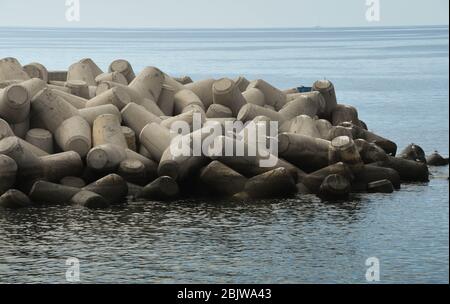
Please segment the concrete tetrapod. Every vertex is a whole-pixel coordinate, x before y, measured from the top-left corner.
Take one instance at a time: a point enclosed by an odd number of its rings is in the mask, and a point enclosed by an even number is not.
[[[344,122],[350,122],[354,124],[359,126],[360,121],[359,121],[357,109],[353,107],[348,105],[346,105],[338,104],[332,112],[332,114],[331,123],[335,126],[336,126]]]
[[[82,178],[73,176],[66,176],[60,180],[59,184],[66,186],[78,188],[82,188],[82,187],[86,186],[86,184],[84,180]]]
[[[213,105],[213,91],[212,87],[216,80],[214,79],[206,79],[204,80],[196,81],[192,83],[185,85],[184,88],[191,91],[197,96],[199,97],[203,104],[205,108],[208,108],[212,103]]]
[[[174,111],[175,101],[175,93],[176,95],[175,89],[171,86],[164,84],[161,91],[160,95],[157,101],[158,106],[165,115],[172,116]]]
[[[203,103],[199,97],[193,92],[189,90],[185,89],[177,92],[174,96],[174,114],[178,115],[179,114],[183,113],[184,109],[190,106],[195,105],[199,106],[204,111],[205,108]]]
[[[80,206],[92,209],[101,209],[109,207],[110,205],[108,201],[105,198],[98,194],[90,191],[86,191],[85,190],[77,192],[72,198],[71,197],[70,203],[74,205]]]
[[[17,59],[11,57],[7,57],[7,58],[0,59],[0,82],[10,80],[20,80],[22,81],[30,79],[28,75],[23,69],[21,65]]]
[[[23,70],[27,73],[30,78],[37,78],[43,80],[44,82],[48,82],[48,72],[45,66],[39,63],[35,62],[34,62],[23,66]]]
[[[214,195],[225,196],[231,196],[242,191],[243,191],[247,178],[246,178],[234,170],[218,161],[213,161],[207,166],[201,170],[200,177],[201,183],[208,187],[208,192]]]
[[[430,166],[447,166],[449,163],[449,158],[445,158],[440,155],[436,150],[435,152],[426,158],[427,164]]]
[[[287,98],[286,94],[281,91],[265,81],[261,79],[254,81],[250,83],[247,89],[254,88],[259,89],[264,95],[266,104],[270,105],[274,107],[276,111],[279,111],[287,102]]]
[[[347,165],[341,162],[339,162],[321,169],[310,174],[306,176],[301,180],[302,184],[306,186],[312,193],[317,193],[320,191],[320,187],[327,176],[335,174],[338,174],[344,177],[349,181],[352,181],[354,177],[353,173]]]
[[[342,162],[350,166],[352,170],[356,172],[361,169],[364,164],[359,153],[357,146],[351,138],[347,136],[342,136],[332,139],[329,152],[329,163],[331,164],[339,162]]]
[[[127,145],[128,149],[132,150],[133,151],[137,151],[136,134],[131,128],[125,126],[121,126],[122,132],[125,138]]]
[[[94,120],[92,135],[93,145],[97,146],[105,144],[110,144],[118,146],[124,149],[128,149],[128,145],[122,130],[119,119],[115,115],[109,114],[104,114],[99,116]]]
[[[398,157],[423,163],[427,163],[426,156],[424,150],[419,146],[413,143],[409,144],[406,148],[402,150]]]
[[[218,80],[214,83],[212,88],[213,90],[213,103],[222,105],[228,108],[232,111],[232,115],[235,117],[237,116],[241,108],[247,103],[240,90],[236,83],[230,79],[225,78]]]
[[[266,105],[265,96],[261,90],[254,88],[250,88],[241,93],[245,99],[247,103],[254,104],[263,107]]]
[[[250,121],[254,119],[259,116],[264,116],[269,117],[272,121],[276,121],[281,125],[285,120],[283,116],[279,113],[273,110],[253,104],[248,103],[241,108],[237,116],[237,120],[239,120],[245,123],[245,122]]]
[[[289,120],[294,118],[300,115],[306,115],[313,118],[321,113],[325,107],[325,101],[322,96],[317,92],[313,92],[319,97],[304,94],[289,102],[281,109],[280,109],[279,113],[284,116],[285,120]]]
[[[177,198],[179,194],[179,188],[177,183],[171,177],[165,176],[161,176],[143,188],[141,192],[136,197],[143,199],[164,201],[168,200],[172,200]]]
[[[252,177],[272,170],[277,168],[284,167],[292,176],[294,180],[301,179],[305,174],[304,172],[295,166],[284,160],[279,158],[272,154],[268,153],[264,155],[260,153],[256,153],[256,148],[253,153],[248,153],[253,149],[242,141],[238,141],[232,138],[225,136],[218,136],[215,140],[214,145],[208,148],[208,155],[212,160],[217,160],[243,175],[247,177]],[[227,150],[226,147],[234,147],[235,152],[237,148],[244,153],[239,155],[231,155],[227,154]]]
[[[281,133],[278,137],[279,146],[278,147],[280,156],[307,172],[313,172],[325,167],[329,164],[329,151],[331,143],[329,141],[318,138],[292,133]]]
[[[63,177],[70,176],[79,176],[82,174],[84,166],[79,154],[73,151],[64,152],[40,157],[40,160],[42,164],[43,172],[43,176],[47,181],[56,182],[60,181]]]
[[[50,154],[52,154],[54,150],[53,145],[53,137],[52,133],[47,130],[43,129],[39,129],[35,128],[37,129],[32,129],[27,132],[26,135],[25,140],[29,143],[37,147]]]
[[[24,140],[15,135],[13,131],[7,122],[2,119],[0,119],[0,140],[7,137],[16,137],[17,139],[21,144],[23,146],[37,156],[43,156],[48,155],[48,153],[35,146]]]
[[[352,185],[352,191],[368,191],[368,184],[381,180],[388,180],[391,182],[395,189],[400,189],[401,185],[401,181],[399,173],[395,170],[390,168],[380,167],[375,164],[371,164],[369,165],[365,165],[359,172],[355,172],[355,176],[354,181]]]
[[[319,189],[319,195],[322,199],[329,200],[334,200],[338,199],[340,200],[348,198],[351,190],[351,185],[347,178],[343,177],[342,175],[336,174],[331,174],[326,177],[322,183]]]
[[[32,201],[39,204],[48,204],[53,205],[68,204],[73,196],[81,190],[79,188],[71,187],[62,185],[40,180],[35,182],[32,187],[29,193],[29,196]]]
[[[3,154],[13,159],[16,163],[18,168],[16,181],[22,183],[26,184],[31,183],[38,178],[42,177],[43,171],[42,162],[32,151],[22,144],[20,139],[16,137],[7,137],[0,140],[0,155]]]
[[[373,193],[393,193],[394,191],[394,187],[390,181],[388,180],[381,180],[373,182],[372,182],[368,184],[368,192]]]
[[[125,89],[121,87],[114,87],[100,94],[86,102],[85,107],[90,108],[88,107],[93,107],[110,104],[115,105],[120,112],[123,108],[131,102],[131,98]]]
[[[148,111],[142,106],[135,103],[130,103],[122,109],[121,113],[125,124],[129,127],[138,135],[139,135],[147,124],[152,123],[160,124],[163,121],[159,117],[152,113]]]
[[[376,145],[377,144],[370,143],[362,139],[356,139],[354,141],[362,160],[366,164],[368,164],[381,161],[386,161],[388,158],[388,156],[384,150]]]
[[[159,162],[165,150],[170,146],[171,142],[173,136],[167,128],[163,127],[158,124],[154,123],[150,123],[144,127],[139,137],[141,142],[150,154],[155,161]]]
[[[135,78],[135,74],[131,65],[127,60],[121,59],[117,59],[119,60],[114,60],[109,66],[108,70],[110,71],[108,72],[118,72],[122,74],[126,79],[128,84],[132,82]]]
[[[30,98],[27,90],[23,86],[14,84],[0,90],[0,117],[4,119],[13,124],[22,122],[28,118],[30,110]]]
[[[272,170],[251,178],[247,181],[245,185],[244,190],[251,198],[268,198],[286,196],[296,193],[297,190],[295,182],[290,173],[284,168],[277,168]]]
[[[0,196],[4,193],[9,189],[15,184],[18,167],[16,163],[13,159],[6,155],[0,154]]]
[[[317,91],[321,93],[325,100],[326,104],[325,109],[323,114],[322,112],[321,118],[330,118],[334,109],[336,108],[337,104],[336,94],[335,91],[334,86],[330,81],[326,80],[318,80],[313,84],[312,89],[313,91]]]
[[[82,188],[82,190],[93,192],[100,195],[106,199],[110,204],[117,204],[122,203],[125,199],[128,193],[128,186],[126,182],[123,178],[116,174],[110,174]]]
[[[63,90],[54,89],[49,86],[52,90],[52,93],[60,97],[77,109],[81,109],[85,108],[89,100],[85,98],[74,95],[69,92],[61,91]]]
[[[211,118],[228,118],[233,117],[233,115],[231,109],[223,105],[219,104],[212,104],[208,109],[206,113],[206,117]]]
[[[129,87],[137,92],[144,98],[150,99],[154,101],[158,99],[161,92],[164,81],[164,76],[163,72],[158,69],[154,67],[146,67],[130,82]]]
[[[0,196],[0,208],[15,209],[17,209],[29,207],[33,205],[28,196],[18,190],[12,189],[6,192]]]
[[[393,169],[399,173],[401,180],[405,181],[420,182],[429,182],[429,172],[428,167],[426,164],[418,162],[400,158],[389,156],[388,160],[381,162],[373,163],[376,165]]]
[[[121,73],[116,71],[114,72],[102,73],[95,78],[97,85],[102,82],[105,81],[110,81],[118,83],[125,85],[128,85],[128,81],[124,75]]]

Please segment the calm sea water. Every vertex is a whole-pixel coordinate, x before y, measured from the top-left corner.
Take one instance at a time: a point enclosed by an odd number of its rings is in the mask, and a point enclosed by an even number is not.
[[[131,202],[125,206],[103,211],[93,211],[66,207],[40,208],[0,212],[0,282],[65,282],[66,259],[73,256],[80,260],[82,282],[194,283],[366,283],[366,258],[377,257],[381,262],[381,283],[449,283],[449,201],[448,167],[432,169],[433,177],[429,184],[406,184],[401,191],[390,195],[356,195],[346,204],[326,204],[314,197],[304,196],[291,199],[242,203],[222,201],[182,201],[173,203]],[[66,69],[72,62],[90,56],[104,69],[116,58],[129,59],[136,71],[150,64],[176,76],[190,75],[193,79],[245,75],[250,79],[263,78],[282,88],[311,84],[316,79],[327,78],[334,82],[340,102],[356,106],[361,117],[372,130],[396,141],[401,148],[412,142],[421,145],[427,153],[438,149],[444,156],[449,154],[449,27],[417,27],[413,28],[240,30],[82,30],[0,28],[0,58],[11,56],[18,58],[24,64],[35,61],[41,62],[50,69]]]

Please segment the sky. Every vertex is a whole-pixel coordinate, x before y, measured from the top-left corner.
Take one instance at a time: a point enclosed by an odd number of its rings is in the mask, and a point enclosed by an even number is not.
[[[313,27],[317,26],[328,27],[380,26],[428,25],[448,25],[449,15],[449,0],[443,0],[122,0],[41,0],[37,1],[21,0],[0,0],[0,26],[47,27],[117,27],[122,28],[139,27],[208,28],[250,28],[291,27]],[[80,20],[69,22],[66,18],[67,9],[73,13],[72,6],[67,6],[65,1],[80,1]],[[379,20],[370,22],[366,19],[366,12],[369,8],[366,2],[379,1]]]

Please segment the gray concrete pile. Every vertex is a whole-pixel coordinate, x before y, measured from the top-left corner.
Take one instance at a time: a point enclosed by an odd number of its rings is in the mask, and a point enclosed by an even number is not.
[[[149,200],[172,200],[188,196],[218,196],[244,200],[287,196],[297,194],[316,194],[325,199],[346,199],[351,192],[377,192],[388,193],[400,188],[401,182],[427,182],[429,177],[428,165],[448,165],[448,160],[435,153],[427,157],[419,146],[412,144],[396,158],[397,144],[370,131],[358,115],[356,108],[338,103],[333,84],[327,80],[319,80],[307,91],[296,89],[280,90],[262,79],[250,81],[244,77],[193,81],[189,76],[174,78],[154,67],[147,67],[137,74],[127,60],[114,60],[105,72],[91,59],[83,59],[71,65],[67,71],[49,71],[40,63],[31,63],[23,66],[14,58],[0,59],[0,207],[17,208],[36,205],[69,204],[94,208],[102,208],[128,201],[127,197]],[[223,126],[228,122],[276,122],[278,126],[277,134],[271,137],[277,144],[278,155],[270,155],[274,161],[272,166],[260,166],[262,150],[254,156],[227,156],[211,154],[184,156],[175,155],[172,149],[175,136],[171,130],[178,122],[186,122],[192,129],[182,135],[191,139],[199,135],[203,140],[206,134],[201,127],[195,127],[194,117],[200,117],[203,122],[212,122],[219,126],[220,132],[214,139],[224,144],[242,144],[246,150],[252,147],[245,128],[240,132],[226,132]]]

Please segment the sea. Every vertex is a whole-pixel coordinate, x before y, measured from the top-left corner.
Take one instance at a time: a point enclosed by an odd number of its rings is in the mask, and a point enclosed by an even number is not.
[[[16,210],[0,210],[0,283],[65,283],[74,281],[73,266],[79,268],[79,283],[345,283],[368,284],[407,283],[449,283],[449,166],[431,169],[431,182],[402,184],[402,190],[391,194],[355,194],[346,202],[337,203],[323,202],[315,196],[299,195],[293,198],[242,202],[214,199],[183,200],[169,203],[142,201],[98,211],[62,206]],[[104,71],[114,59],[128,59],[136,72],[147,66],[155,66],[173,76],[189,76],[194,79],[246,76],[249,80],[262,78],[280,88],[311,86],[317,79],[329,79],[334,83],[339,103],[354,105],[371,131],[395,141],[401,149],[411,143],[419,144],[428,154],[436,150],[446,157],[449,152],[449,26],[422,27],[309,28],[263,29],[126,29],[0,28],[0,57],[15,57],[23,64],[39,61],[50,70],[66,70],[71,63],[90,56]]]

